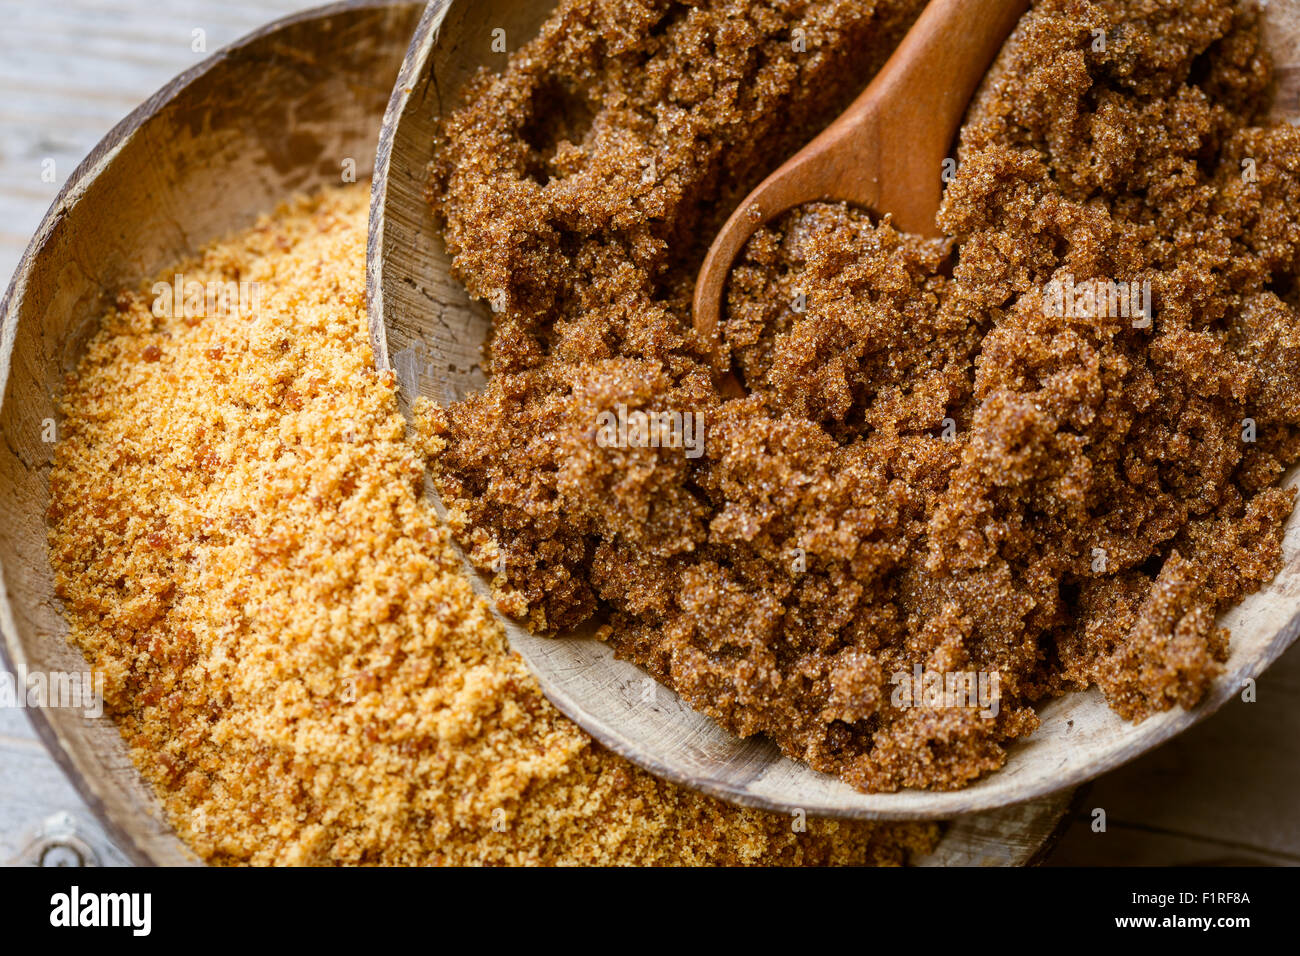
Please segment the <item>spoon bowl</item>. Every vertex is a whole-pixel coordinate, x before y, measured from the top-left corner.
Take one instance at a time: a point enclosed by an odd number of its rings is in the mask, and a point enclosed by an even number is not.
[[[728,276],[739,252],[757,229],[798,205],[816,200],[845,201],[891,217],[898,230],[927,237],[940,235],[935,220],[942,199],[942,167],[970,99],[1008,35],[1028,7],[1030,0],[931,0],[894,53],[858,98],[828,127],[769,176],[736,209],[713,242],[697,279],[692,320],[699,345],[710,352],[716,371],[725,374],[731,364],[719,332],[721,305]]]

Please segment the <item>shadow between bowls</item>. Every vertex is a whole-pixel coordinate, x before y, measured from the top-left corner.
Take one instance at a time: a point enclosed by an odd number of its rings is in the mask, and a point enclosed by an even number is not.
[[[1177,708],[1133,725],[1114,715],[1095,688],[1049,701],[1040,710],[1041,726],[1035,734],[1010,746],[1005,767],[962,790],[946,792],[907,790],[890,794],[866,794],[784,756],[765,738],[739,739],[685,704],[672,690],[654,684],[636,665],[616,659],[608,646],[587,636],[540,637],[499,614],[510,641],[536,675],[550,701],[606,746],[655,774],[738,804],[786,812],[799,808],[811,815],[888,820],[939,819],[1012,807],[1072,788],[1141,755],[1213,713],[1277,658],[1300,632],[1300,515],[1293,515],[1285,531],[1283,570],[1271,584],[1220,618],[1232,632],[1231,659],[1205,700],[1190,712]],[[377,364],[398,374],[403,412],[409,417],[411,396],[424,396],[446,405],[484,387],[480,350],[491,327],[490,314],[450,276],[450,261],[424,195],[437,115],[453,107],[463,82],[480,67],[502,69],[508,56],[491,48],[494,31],[503,29],[511,49],[534,35],[553,5],[509,0],[432,0],[419,23],[383,122],[373,184],[367,259],[367,292],[371,338]],[[490,589],[461,553],[477,592],[488,597]],[[1020,34],[1016,31],[989,77],[997,76]],[[428,491],[442,518],[447,513],[433,488]],[[975,101],[991,94],[987,81]],[[1298,484],[1294,468],[1285,483]]]

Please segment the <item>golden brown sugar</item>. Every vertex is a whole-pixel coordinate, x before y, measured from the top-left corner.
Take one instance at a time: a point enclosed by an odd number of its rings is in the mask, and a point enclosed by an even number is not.
[[[1300,131],[1262,122],[1270,78],[1254,4],[1219,0],[1039,0],[1006,71],[965,127],[940,218],[948,242],[922,242],[843,204],[810,204],[756,234],[731,274],[724,335],[749,396],[732,400],[719,393],[690,331],[690,294],[706,246],[735,203],[864,83],[920,3],[564,1],[538,36],[442,121],[430,189],[458,274],[473,294],[497,302],[486,392],[428,415],[439,488],[455,514],[454,529],[485,567],[504,556],[498,602],[540,631],[561,631],[595,618],[614,647],[736,733],[768,733],[788,754],[866,790],[959,787],[1004,763],[1006,744],[1033,731],[1037,701],[1092,684],[1128,719],[1200,701],[1226,658],[1228,637],[1214,616],[1274,575],[1293,495],[1276,484],[1300,455],[1300,225]],[[600,414],[618,408],[701,414],[708,431],[699,459],[667,447],[601,447],[592,438]],[[897,699],[898,676],[922,673],[998,675],[999,708],[925,707]],[[1056,291],[1101,283],[1125,299],[1057,308]]]
[[[908,851],[931,846],[935,827],[809,820],[801,833],[787,816],[736,808],[658,780],[599,747],[547,702],[487,608],[473,593],[423,492],[423,455],[406,440],[390,376],[375,373],[363,315],[367,190],[363,184],[296,201],[158,278],[161,282],[253,282],[258,293],[248,312],[155,317],[150,284],[120,296],[66,387],[63,433],[52,478],[51,553],[74,641],[106,679],[107,706],[178,832],[205,860],[225,864],[748,864],[901,863]]]

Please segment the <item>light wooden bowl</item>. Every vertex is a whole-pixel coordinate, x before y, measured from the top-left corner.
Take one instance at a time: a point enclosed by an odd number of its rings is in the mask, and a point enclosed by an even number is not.
[[[653,706],[642,702],[643,672],[589,636],[538,637],[509,619],[504,621],[512,644],[526,660],[555,704],[608,747],[662,776],[741,804],[784,810],[799,807],[811,814],[884,819],[933,819],[1006,807],[1072,787],[1114,768],[1182,732],[1239,694],[1246,679],[1257,677],[1300,633],[1300,511],[1287,526],[1284,569],[1273,583],[1221,617],[1232,632],[1231,658],[1206,700],[1189,712],[1177,708],[1133,725],[1110,711],[1098,691],[1071,694],[1043,705],[1039,731],[1012,746],[1005,767],[961,791],[865,794],[785,757],[765,738],[738,739],[684,704],[676,694],[662,687]],[[483,388],[484,377],[479,362],[491,315],[449,276],[449,261],[423,196],[436,116],[456,104],[456,93],[468,74],[482,66],[501,68],[507,57],[491,51],[492,30],[503,28],[512,50],[534,35],[554,3],[517,0],[433,0],[420,22],[382,130],[373,191],[368,256],[368,290],[372,339],[379,364],[396,369],[406,397],[424,395],[445,403]],[[1277,0],[1267,7],[1269,45],[1280,69],[1275,113],[1300,118],[1300,0]],[[486,584],[476,575],[476,587],[487,594]],[[1286,484],[1298,483],[1295,469]]]

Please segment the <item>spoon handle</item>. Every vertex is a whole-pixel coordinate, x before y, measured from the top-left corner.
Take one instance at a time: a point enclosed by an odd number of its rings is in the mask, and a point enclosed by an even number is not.
[[[814,200],[841,200],[892,216],[898,229],[927,237],[939,235],[935,219],[942,196],[942,165],[973,93],[1011,30],[1029,5],[1029,0],[931,0],[876,78],[830,126],[761,183],[728,219],[710,249],[696,283],[693,324],[701,347],[711,348],[720,372],[727,366],[717,331],[724,285],[736,256],[758,228],[797,205]]]
[[[1004,42],[1029,5],[1029,0],[932,0],[873,82],[834,123],[805,149],[813,175],[805,179],[803,201],[824,196],[853,202],[882,214],[891,213],[898,229],[924,236],[940,235],[934,220],[942,198],[942,165],[950,150],[969,102]]]

